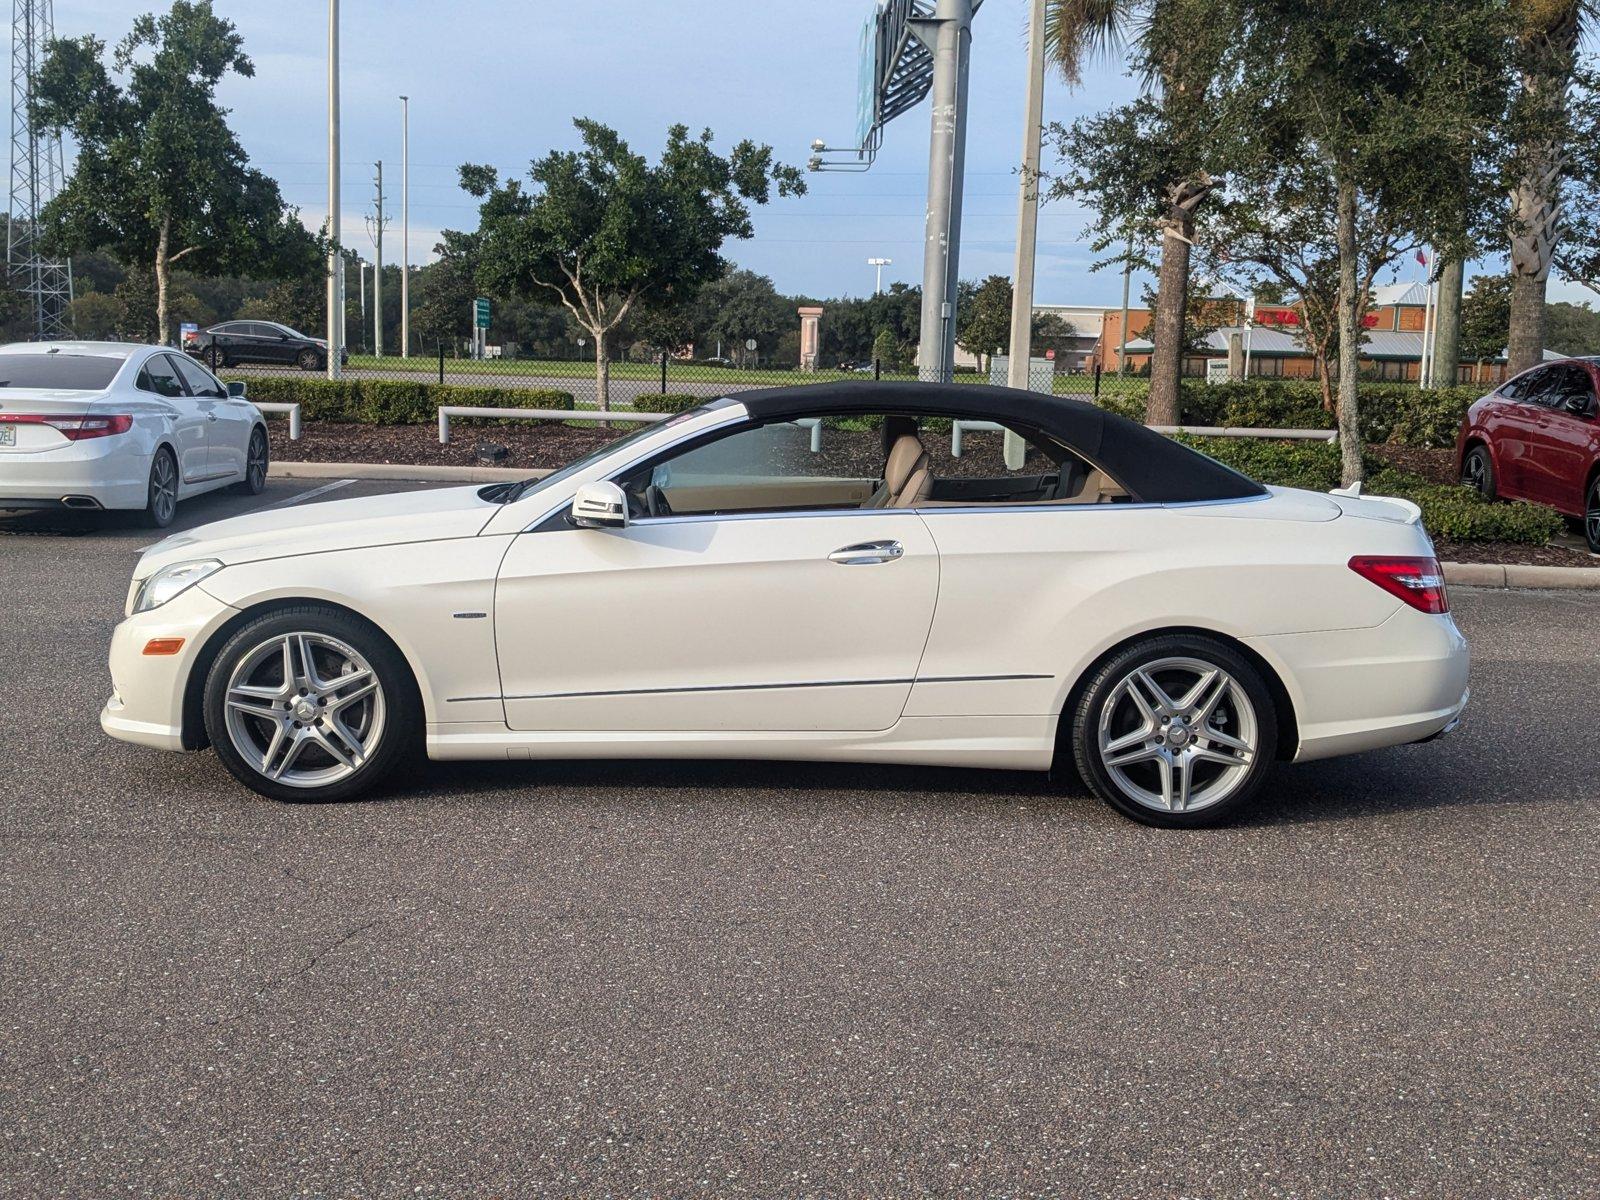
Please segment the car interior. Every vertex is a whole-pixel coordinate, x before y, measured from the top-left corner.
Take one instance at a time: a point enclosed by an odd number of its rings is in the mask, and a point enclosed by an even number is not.
[[[1045,434],[1024,428],[1012,429],[1026,444],[1026,456],[1018,471],[991,465],[980,474],[936,471],[928,446],[950,437],[948,420],[939,421],[940,433],[929,428],[934,419],[896,414],[876,418],[878,438],[869,456],[877,470],[863,474],[862,447],[872,434],[858,418],[847,428],[834,428],[826,417],[746,426],[644,464],[616,480],[628,497],[631,518],[764,512],[998,505],[1067,505],[1128,503],[1132,496],[1103,470]],[[990,426],[967,434],[967,457],[994,459],[1004,431]],[[988,454],[974,454],[973,443],[987,437]]]

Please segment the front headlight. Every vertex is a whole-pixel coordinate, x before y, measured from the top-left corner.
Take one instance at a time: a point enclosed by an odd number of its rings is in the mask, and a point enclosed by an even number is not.
[[[136,614],[157,608],[167,603],[194,585],[222,568],[224,564],[216,560],[201,560],[173,564],[159,570],[140,584],[131,612]]]

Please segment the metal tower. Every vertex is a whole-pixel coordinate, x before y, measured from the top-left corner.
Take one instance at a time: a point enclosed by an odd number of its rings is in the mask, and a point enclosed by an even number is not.
[[[7,217],[7,268],[12,287],[27,297],[32,310],[35,337],[42,339],[71,337],[70,306],[73,294],[70,262],[44,255],[40,243],[39,211],[58,193],[64,178],[63,151],[59,134],[34,132],[32,121],[35,78],[54,33],[52,0],[13,0],[11,100],[12,104],[9,206]]]

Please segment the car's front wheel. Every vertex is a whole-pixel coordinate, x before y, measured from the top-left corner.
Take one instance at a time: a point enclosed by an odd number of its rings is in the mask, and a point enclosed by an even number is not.
[[[1584,529],[1588,550],[1593,554],[1600,554],[1600,474],[1591,482],[1586,498],[1585,506]]]
[[[323,358],[316,350],[308,348],[300,352],[297,358],[298,368],[308,372],[323,370]]]
[[[1170,827],[1192,827],[1217,823],[1237,813],[1259,789],[1271,767],[1277,743],[1277,720],[1273,699],[1259,671],[1240,654],[1220,641],[1199,635],[1163,635],[1132,645],[1109,658],[1086,684],[1072,717],[1073,752],[1080,775],[1099,796],[1128,816],[1145,823]]]
[[[289,801],[332,801],[353,798],[376,785],[407,757],[419,738],[420,701],[406,663],[392,643],[368,623],[349,614],[319,605],[304,605],[267,614],[238,630],[221,649],[206,679],[204,712],[207,734],[221,761],[240,783],[270,798]]]
[[[1492,458],[1486,446],[1480,444],[1474,446],[1462,460],[1461,483],[1478,491],[1487,499],[1494,500],[1497,495],[1497,486]]]

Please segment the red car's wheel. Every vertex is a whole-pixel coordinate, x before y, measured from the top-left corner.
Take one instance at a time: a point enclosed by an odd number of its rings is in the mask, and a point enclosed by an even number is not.
[[[1478,491],[1488,500],[1496,499],[1497,491],[1496,479],[1492,459],[1487,447],[1480,444],[1472,448],[1463,459],[1461,474],[1461,483]]]
[[[1600,475],[1591,482],[1586,498],[1584,526],[1586,540],[1589,551],[1594,554],[1600,554]]]

